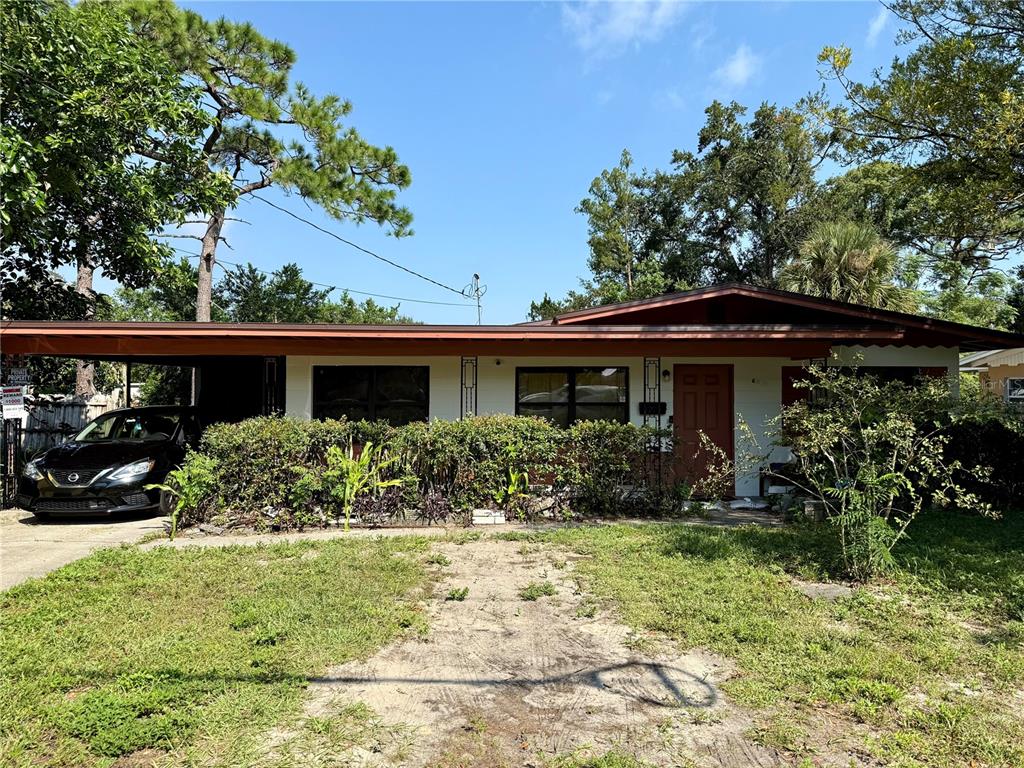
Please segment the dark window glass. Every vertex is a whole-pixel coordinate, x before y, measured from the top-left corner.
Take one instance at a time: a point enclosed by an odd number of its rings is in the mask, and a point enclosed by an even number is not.
[[[516,385],[517,393],[516,414],[544,417],[563,427],[579,420],[606,420],[624,423],[629,421],[628,368],[517,368]]]
[[[396,426],[429,418],[429,366],[314,366],[313,405],[313,418],[345,418],[351,420],[382,420]]]

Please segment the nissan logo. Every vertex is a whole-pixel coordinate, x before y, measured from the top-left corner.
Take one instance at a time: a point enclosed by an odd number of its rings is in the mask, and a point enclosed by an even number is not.
[[[77,472],[73,472],[69,474],[67,479],[71,482],[76,482],[79,480],[80,476]]]

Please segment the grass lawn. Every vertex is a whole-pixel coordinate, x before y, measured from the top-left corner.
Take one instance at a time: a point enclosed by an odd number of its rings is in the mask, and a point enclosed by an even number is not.
[[[414,601],[429,579],[423,565],[428,542],[414,537],[248,547],[140,551],[132,546],[104,551],[0,595],[0,766],[88,766],[157,764],[247,766],[265,751],[268,731],[298,714],[307,678],[334,664],[371,653],[404,630],[425,625]]]
[[[1024,766],[1024,515],[1017,513],[1002,522],[944,513],[919,519],[898,553],[900,570],[888,579],[833,602],[805,597],[792,586],[791,574],[807,579],[826,579],[837,558],[827,528],[733,529],[686,526],[619,526],[570,529],[534,537],[567,546],[586,556],[576,569],[586,590],[611,604],[634,628],[668,634],[684,647],[705,647],[734,661],[738,672],[723,688],[734,701],[754,709],[759,719],[753,738],[812,762],[825,743],[896,766]]]

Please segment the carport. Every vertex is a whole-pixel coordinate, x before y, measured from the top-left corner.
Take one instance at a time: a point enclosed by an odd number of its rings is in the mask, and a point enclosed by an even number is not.
[[[132,323],[130,332],[126,334],[124,324],[46,322],[46,333],[41,333],[30,324],[5,323],[0,351],[6,356],[44,356],[79,360],[115,362],[126,364],[130,386],[132,366],[142,364],[191,368],[194,372],[191,400],[198,407],[202,423],[208,424],[282,412],[284,407],[285,367],[283,356],[266,354],[264,350],[248,344],[225,328],[211,325],[197,333],[194,327],[187,332],[167,332],[177,324],[157,323]]]

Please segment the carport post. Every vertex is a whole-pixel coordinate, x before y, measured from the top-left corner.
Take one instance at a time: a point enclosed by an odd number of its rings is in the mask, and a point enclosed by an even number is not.
[[[131,388],[132,384],[131,371],[132,364],[130,361],[126,361],[125,366],[125,407],[131,407]]]

